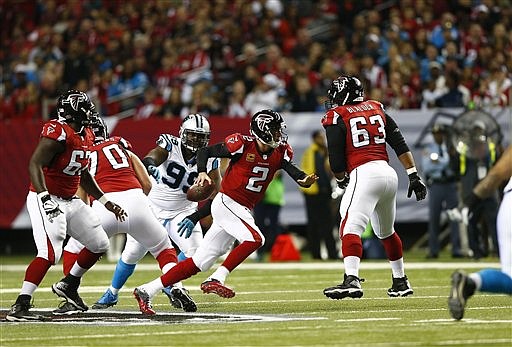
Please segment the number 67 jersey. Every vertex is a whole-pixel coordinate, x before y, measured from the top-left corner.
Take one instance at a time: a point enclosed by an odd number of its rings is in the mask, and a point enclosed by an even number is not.
[[[345,157],[347,168],[346,172],[351,172],[355,168],[363,164],[371,161],[380,160],[389,161],[386,146],[386,132],[385,128],[389,130],[395,130],[386,126],[387,120],[386,114],[381,103],[373,100],[369,100],[353,105],[349,104],[333,108],[328,110],[322,120],[322,124],[324,128],[332,125],[346,127],[345,150]]]

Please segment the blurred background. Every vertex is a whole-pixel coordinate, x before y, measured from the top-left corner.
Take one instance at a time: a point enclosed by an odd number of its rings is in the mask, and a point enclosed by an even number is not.
[[[494,159],[485,161],[491,167],[503,147],[510,144],[512,76],[512,2],[504,0],[375,0],[347,1],[319,0],[32,0],[0,0],[0,165],[2,169],[0,209],[0,253],[33,252],[30,224],[24,205],[29,182],[27,166],[43,122],[55,116],[54,107],[59,93],[71,88],[87,91],[109,126],[111,134],[125,137],[133,144],[135,153],[142,157],[153,147],[160,133],[177,134],[181,119],[189,113],[201,113],[209,118],[212,129],[212,144],[235,132],[248,133],[249,116],[261,108],[270,108],[283,113],[288,125],[289,141],[295,151],[295,162],[299,164],[314,131],[319,130],[327,86],[340,74],[356,75],[364,82],[366,98],[380,100],[399,125],[414,153],[421,171],[421,157],[430,156],[425,146],[433,141],[431,131],[437,123],[444,127],[455,174],[454,179],[461,185],[460,157],[469,153],[468,160],[477,159],[461,143],[471,146],[476,135],[485,150],[481,157],[492,157],[491,142],[496,150]],[[406,198],[407,178],[392,152],[390,158],[399,175],[396,228],[403,240],[406,249],[426,249],[429,210],[427,201],[419,203]],[[307,221],[303,196],[295,184],[284,174],[284,202],[278,218],[283,230],[295,234],[299,248],[307,250]],[[472,252],[464,243],[466,230],[463,218],[443,210],[440,238],[443,246],[450,247],[447,226],[453,220],[459,223],[465,254],[471,258]],[[335,214],[342,192],[333,188],[332,205]],[[484,121],[484,133],[472,134],[476,120]],[[457,212],[464,212],[463,197],[460,191]],[[337,240],[337,226],[334,222],[333,233]]]

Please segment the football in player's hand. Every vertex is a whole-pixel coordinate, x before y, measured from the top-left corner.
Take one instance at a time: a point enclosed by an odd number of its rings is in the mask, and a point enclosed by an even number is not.
[[[192,184],[187,191],[187,199],[191,201],[197,202],[200,201],[205,200],[210,197],[215,190],[215,185],[212,183],[207,182],[209,181],[204,181],[203,186],[200,186],[196,184]]]

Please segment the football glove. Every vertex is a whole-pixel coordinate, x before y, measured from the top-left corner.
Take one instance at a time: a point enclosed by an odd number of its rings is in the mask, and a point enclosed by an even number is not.
[[[180,237],[185,237],[185,239],[189,238],[191,235],[193,230],[196,223],[192,221],[189,217],[185,217],[182,221],[178,223],[178,231],[177,231]]]
[[[46,191],[43,192],[38,194],[38,196],[41,202],[43,208],[47,216],[47,217],[51,224],[55,218],[64,212],[60,209],[59,205],[56,201],[51,198],[50,194]]]
[[[348,186],[350,179],[349,175],[346,172],[344,176],[342,179],[340,179],[336,178],[336,182],[338,187],[342,189],[344,189]]]
[[[472,191],[464,198],[464,204],[467,206],[468,210],[468,222],[472,220],[476,212],[481,208],[481,204],[483,200],[479,197]]]
[[[153,165],[149,165],[147,169],[148,173],[158,182],[156,183],[160,183],[161,178],[161,174],[157,167]]]
[[[415,172],[408,175],[409,179],[409,184],[407,196],[409,199],[411,196],[413,191],[414,191],[416,198],[417,202],[418,201],[425,199],[427,191],[425,184],[423,183],[421,179],[416,172]]]

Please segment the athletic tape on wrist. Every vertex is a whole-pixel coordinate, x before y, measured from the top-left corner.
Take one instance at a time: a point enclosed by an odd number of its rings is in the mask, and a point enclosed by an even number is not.
[[[409,175],[417,172],[417,171],[416,167],[412,167],[407,169],[406,170],[407,174]]]
[[[97,200],[104,205],[109,201],[108,198],[105,197],[105,195],[103,195]]]

